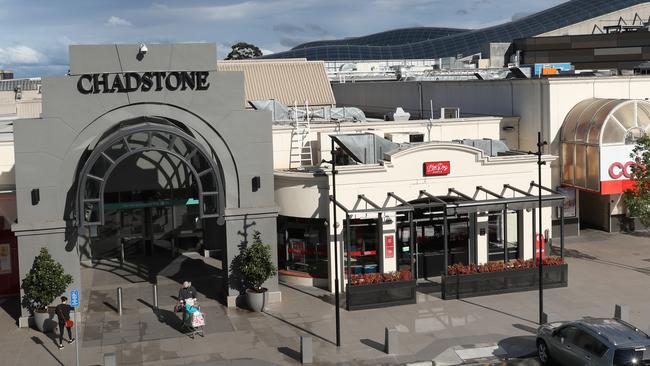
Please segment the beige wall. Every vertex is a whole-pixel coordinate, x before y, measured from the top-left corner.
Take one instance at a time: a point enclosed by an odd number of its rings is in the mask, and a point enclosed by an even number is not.
[[[454,188],[469,195],[473,195],[478,184],[498,193],[502,192],[504,182],[527,191],[530,186],[530,182],[537,178],[537,166],[535,156],[487,157],[479,150],[458,144],[440,143],[420,145],[393,155],[391,160],[382,165],[344,166],[337,166],[337,200],[350,209],[354,207],[359,194],[363,194],[373,201],[381,205],[387,200],[386,192],[393,192],[407,201],[416,199],[421,189],[435,195],[446,195],[449,188]],[[329,210],[328,216],[332,216],[331,205],[326,202],[331,176],[326,170],[328,177],[316,177],[305,173],[276,171],[276,202],[281,208],[280,213],[300,217],[323,217],[325,210]],[[422,162],[448,159],[451,163],[451,175],[436,177],[422,177]],[[524,211],[524,254],[526,259],[532,257],[532,214]],[[342,223],[344,219],[344,212],[339,210],[337,214],[339,244],[342,239]],[[551,208],[545,208],[543,213],[544,221],[543,227],[550,230]],[[483,261],[487,259],[487,242],[483,240],[478,249],[479,256]],[[543,179],[549,182],[551,173],[549,164],[543,167]],[[396,267],[393,258],[383,263],[384,271]],[[385,228],[385,234],[391,234],[394,230],[394,224]],[[354,215],[358,218],[370,217],[375,218],[378,214]],[[394,206],[399,203],[391,198],[387,206]],[[359,203],[358,209],[366,208],[366,203]],[[548,156],[544,159],[550,163],[555,158]],[[333,240],[330,244],[330,252],[333,252]],[[333,266],[330,270],[330,280],[334,270]],[[485,199],[479,195],[476,199]],[[332,281],[329,288],[333,288]]]
[[[22,97],[19,101],[15,99],[16,95],[15,91],[0,91],[0,116],[14,116],[17,118],[36,118],[40,117],[42,102],[41,94],[36,90],[29,90],[25,91],[22,91]]]
[[[5,142],[0,142],[0,185],[15,185],[14,162],[14,150],[13,141],[9,141]]]

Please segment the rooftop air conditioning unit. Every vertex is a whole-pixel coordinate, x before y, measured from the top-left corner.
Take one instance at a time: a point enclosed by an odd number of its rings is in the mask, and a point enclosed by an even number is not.
[[[440,114],[442,119],[456,119],[460,118],[460,108],[456,107],[452,108],[447,107],[443,107]]]
[[[410,118],[410,113],[404,111],[402,107],[397,107],[395,111],[394,112],[390,112],[386,115],[385,116],[385,120],[402,121],[408,121]]]

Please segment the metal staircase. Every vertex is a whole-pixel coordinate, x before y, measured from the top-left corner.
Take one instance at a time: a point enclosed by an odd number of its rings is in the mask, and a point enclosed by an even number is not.
[[[300,170],[313,165],[312,158],[312,152],[311,141],[309,138],[310,124],[309,108],[307,102],[305,105],[305,112],[303,116],[298,116],[298,110],[297,106],[294,106],[294,128],[291,135],[290,158],[289,168]]]

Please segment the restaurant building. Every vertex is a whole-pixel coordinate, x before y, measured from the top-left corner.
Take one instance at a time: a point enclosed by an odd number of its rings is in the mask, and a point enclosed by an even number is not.
[[[334,263],[335,237],[339,247],[339,276],[342,288],[352,276],[372,273],[409,272],[418,278],[434,278],[446,273],[448,264],[477,264],[496,261],[534,258],[535,252],[556,238],[556,245],[561,246],[563,225],[552,231],[551,210],[564,205],[564,195],[542,186],[543,203],[541,231],[535,217],[539,218],[537,176],[538,172],[537,157],[517,150],[518,138],[518,120],[510,118],[484,117],[443,120],[391,122],[371,121],[360,123],[312,123],[308,138],[317,149],[313,153],[314,166],[300,169],[275,169],[275,198],[280,210],[278,220],[278,255],[281,281],[333,290],[336,267]],[[275,126],[274,131],[276,157],[287,154],[281,150],[283,140],[290,134],[290,127]],[[557,157],[543,155],[542,182],[551,182],[551,164]],[[334,183],[331,166],[334,145],[337,175]],[[544,235],[540,245],[537,232]]]

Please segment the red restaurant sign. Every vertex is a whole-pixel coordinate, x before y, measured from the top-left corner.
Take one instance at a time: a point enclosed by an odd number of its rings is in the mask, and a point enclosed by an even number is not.
[[[423,165],[423,170],[424,176],[437,176],[446,175],[450,174],[450,161],[438,161],[436,162],[425,162]]]

